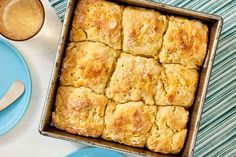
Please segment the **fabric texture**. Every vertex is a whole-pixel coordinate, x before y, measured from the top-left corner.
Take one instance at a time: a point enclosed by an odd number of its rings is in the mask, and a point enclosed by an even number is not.
[[[175,0],[153,0],[153,1],[184,8],[212,14],[220,15],[224,20],[224,25],[221,34],[211,76],[203,111],[200,125],[194,152],[194,157],[203,156],[226,156],[231,157],[236,156],[236,19],[236,0],[187,0],[183,1]],[[66,8],[66,0],[48,0],[55,11],[62,22],[63,20]]]

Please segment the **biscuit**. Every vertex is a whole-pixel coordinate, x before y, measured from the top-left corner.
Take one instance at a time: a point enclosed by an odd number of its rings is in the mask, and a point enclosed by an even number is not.
[[[154,10],[149,10],[141,8],[129,7],[124,8],[122,24],[123,30],[123,50],[128,53],[130,53],[136,55],[142,55],[147,56],[158,57],[160,48],[161,48],[163,39],[163,33],[165,32],[167,25],[167,20],[165,16],[160,14],[159,12],[155,12]]]
[[[155,119],[156,110],[156,106],[149,106],[145,105],[141,102],[131,102],[123,104],[116,104],[113,102],[108,102],[108,105],[106,110],[105,119],[105,128],[102,135],[102,138],[118,142],[124,144],[137,147],[144,147],[146,143],[146,140],[148,136],[148,133],[151,129]]]
[[[193,103],[195,97],[195,93],[197,88],[198,82],[198,73],[196,69],[189,69],[183,66],[184,65],[174,64],[164,64],[160,79],[158,82],[156,91],[155,100],[156,105],[170,105],[179,106],[190,107]]]
[[[147,145],[146,143],[147,148],[153,151],[162,153],[166,154],[170,153],[174,154],[179,153],[182,148],[184,144],[187,133],[186,125],[188,121],[189,112],[182,107],[167,106],[165,107],[157,107],[157,111],[156,120],[154,125],[151,130],[150,135],[147,140]]]
[[[118,59],[117,64],[115,70],[105,91],[107,97],[119,103],[124,103],[130,101],[139,101],[144,100],[145,104],[152,105],[154,104],[153,96],[155,95],[156,89],[156,85],[160,76],[161,69],[159,63],[153,59],[130,55],[128,54],[122,53],[120,57]]]
[[[203,63],[207,51],[208,31],[208,27],[204,24],[199,21],[195,20],[189,20],[184,18],[171,16],[169,19],[169,23],[168,28],[164,37],[163,46],[159,56],[160,60],[160,62],[165,63],[177,63],[182,64],[190,68],[199,68]]]
[[[56,106],[55,110],[52,114],[52,121],[54,126],[59,129],[64,130],[70,133],[81,135],[85,136],[98,137],[102,134],[104,127],[104,122],[103,118],[105,113],[105,109],[108,99],[103,95],[96,94],[89,89],[84,87],[79,88],[59,86],[56,98]]]
[[[62,72],[60,79],[62,85],[68,85],[76,87],[84,86],[89,87],[93,90],[98,93],[104,93],[104,89],[109,78],[110,77],[115,60],[118,56],[118,52],[105,45],[101,43],[97,43],[85,41],[80,43],[70,43],[67,48],[66,56],[63,63]]]
[[[123,7],[118,5],[114,3],[101,0],[79,0],[78,4],[74,13],[74,15],[71,32],[70,35],[70,41],[81,41],[88,40],[101,42],[106,44],[110,46],[115,49],[121,49],[121,24]]]

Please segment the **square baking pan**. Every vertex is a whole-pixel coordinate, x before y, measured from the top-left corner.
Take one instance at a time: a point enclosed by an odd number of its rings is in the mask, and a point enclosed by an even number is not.
[[[182,150],[177,156],[192,157],[194,150],[194,146],[196,139],[198,129],[208,84],[212,67],[217,45],[223,24],[223,19],[219,16],[208,14],[198,12],[180,8],[170,6],[159,3],[142,0],[114,0],[114,2],[118,3],[125,6],[128,5],[143,7],[148,9],[153,9],[167,15],[171,15],[182,16],[191,19],[195,19],[199,20],[208,25],[209,29],[209,33],[208,46],[207,54],[203,65],[200,70],[200,75],[198,89],[196,93],[196,97],[194,103],[190,109],[190,119],[188,123],[188,132],[185,144]],[[39,132],[43,135],[65,140],[76,142],[99,147],[104,147],[109,149],[113,149],[122,152],[137,154],[143,156],[176,156],[174,155],[167,155],[153,152],[145,148],[137,148],[128,146],[113,142],[108,141],[98,138],[82,137],[84,136],[74,135],[60,130],[51,125],[51,115],[54,108],[55,99],[57,88],[59,84],[59,77],[61,69],[62,63],[65,53],[65,49],[68,42],[69,32],[73,16],[74,11],[78,0],[69,0],[67,7],[60,40],[59,42],[54,66],[47,96],[46,97],[45,105],[43,111],[39,128]]]

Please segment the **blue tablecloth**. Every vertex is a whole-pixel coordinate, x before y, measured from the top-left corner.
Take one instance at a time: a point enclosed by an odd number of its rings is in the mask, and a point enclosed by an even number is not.
[[[207,95],[205,102],[197,140],[195,147],[194,156],[198,157],[199,156],[226,156],[231,157],[236,156],[236,0],[187,0],[183,1],[177,0],[154,0],[154,1],[185,8],[198,11],[220,15],[224,20],[224,24],[219,43],[211,76],[210,84],[209,85]],[[54,7],[59,18],[63,21],[64,14],[66,9],[66,0],[49,0],[52,7]]]

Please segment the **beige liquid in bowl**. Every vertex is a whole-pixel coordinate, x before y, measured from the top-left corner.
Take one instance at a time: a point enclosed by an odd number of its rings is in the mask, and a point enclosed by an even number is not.
[[[39,0],[10,0],[3,2],[2,2],[0,10],[0,33],[6,37],[13,40],[25,40],[30,38],[36,34],[38,33],[42,26],[44,21],[44,10]]]

